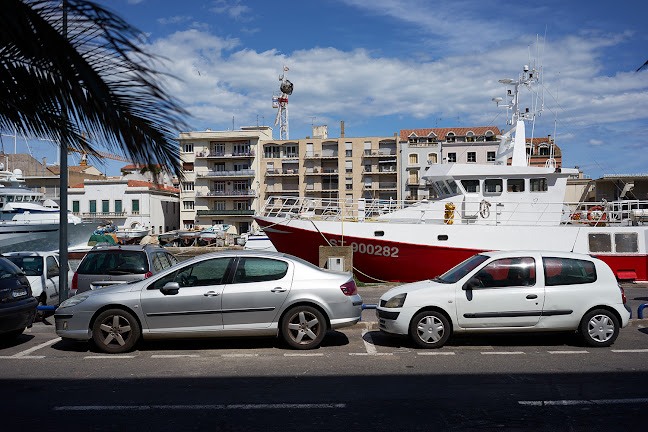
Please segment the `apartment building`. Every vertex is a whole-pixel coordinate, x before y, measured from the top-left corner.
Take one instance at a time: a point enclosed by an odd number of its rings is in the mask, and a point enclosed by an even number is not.
[[[435,196],[432,188],[422,177],[430,165],[441,163],[466,163],[485,164],[494,162],[499,142],[496,137],[501,133],[498,127],[468,127],[417,129],[404,129],[400,131],[399,151],[403,162],[400,167],[399,173],[402,180],[400,194],[405,200],[416,200],[429,198]]]
[[[183,132],[179,134],[180,154],[185,179],[180,182],[180,229],[206,228],[216,224],[228,224],[234,227],[238,234],[249,232],[253,220],[253,216],[260,208],[260,189],[264,179],[259,170],[260,159],[259,142],[263,140],[272,140],[272,128],[264,127],[244,127],[235,131],[205,131]]]
[[[262,147],[261,168],[264,179],[261,183],[260,194],[264,200],[277,195],[336,199],[340,198],[351,199],[365,198],[370,199],[398,199],[398,167],[397,136],[389,137],[349,137],[329,138],[325,126],[319,126],[313,129],[315,137],[293,140],[265,140],[260,143]]]

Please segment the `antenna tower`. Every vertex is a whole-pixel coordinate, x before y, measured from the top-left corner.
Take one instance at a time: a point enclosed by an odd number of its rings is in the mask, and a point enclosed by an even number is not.
[[[289,140],[288,113],[288,97],[293,91],[293,84],[286,78],[286,72],[290,69],[284,65],[283,71],[279,78],[281,82],[280,87],[280,96],[273,95],[273,107],[278,109],[275,121],[275,126],[280,125],[280,140]]]

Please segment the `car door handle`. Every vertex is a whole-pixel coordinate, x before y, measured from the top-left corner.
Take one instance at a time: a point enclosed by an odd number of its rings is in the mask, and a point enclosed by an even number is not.
[[[271,292],[283,292],[287,291],[287,290],[281,287],[276,287],[272,289]]]
[[[535,294],[530,294],[525,297],[528,299],[536,299],[538,296]]]
[[[213,291],[209,291],[205,293],[204,296],[211,297],[219,296],[219,293]]]

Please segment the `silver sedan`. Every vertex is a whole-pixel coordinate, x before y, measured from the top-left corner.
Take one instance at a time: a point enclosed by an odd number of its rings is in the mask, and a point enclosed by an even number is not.
[[[228,251],[203,255],[176,265],[150,278],[138,282],[113,286],[77,295],[62,303],[55,313],[56,333],[64,339],[92,340],[100,350],[110,353],[121,353],[133,349],[140,339],[217,337],[222,336],[281,336],[290,347],[297,349],[312,349],[320,345],[328,329],[335,329],[355,325],[360,319],[362,302],[351,274],[320,269],[305,261],[287,254],[267,252]]]

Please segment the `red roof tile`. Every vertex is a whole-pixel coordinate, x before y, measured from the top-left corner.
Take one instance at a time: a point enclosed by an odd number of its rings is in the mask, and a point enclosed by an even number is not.
[[[491,126],[487,127],[460,127],[440,128],[418,129],[400,129],[400,141],[407,141],[409,136],[413,134],[419,137],[426,137],[434,133],[440,141],[444,141],[446,136],[449,132],[453,132],[457,136],[466,136],[467,132],[472,132],[477,136],[481,136],[485,135],[487,131],[491,131],[495,135],[500,135],[501,133],[497,126]]]

